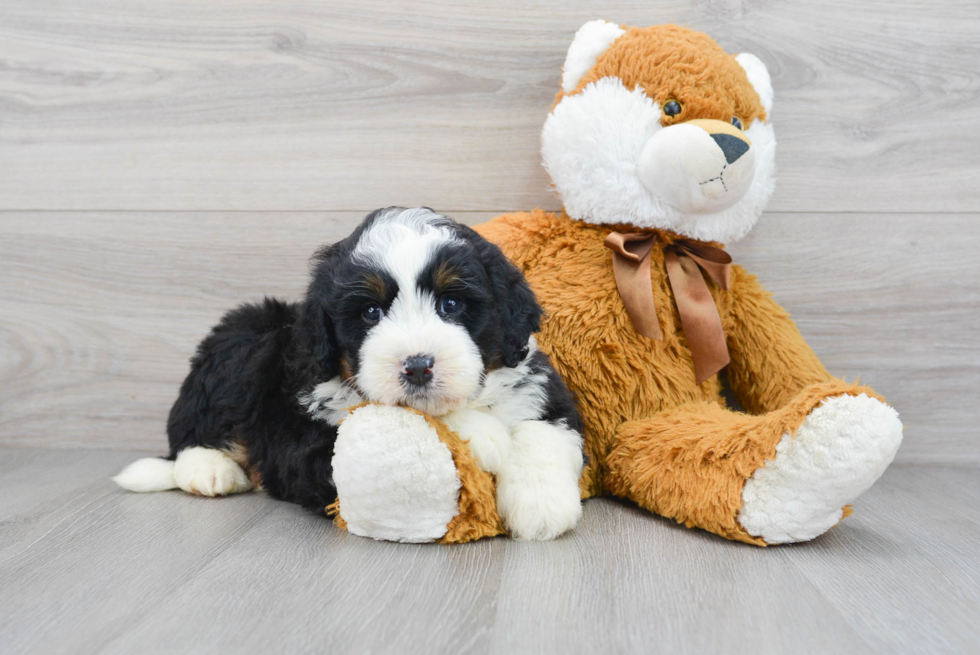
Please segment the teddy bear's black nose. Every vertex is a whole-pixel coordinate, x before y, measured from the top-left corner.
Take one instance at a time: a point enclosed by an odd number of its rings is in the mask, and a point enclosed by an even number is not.
[[[746,152],[748,151],[749,145],[743,140],[731,135],[723,133],[713,134],[710,136],[716,142],[723,152],[727,163],[730,164],[734,162]]]
[[[420,387],[426,385],[432,378],[432,367],[434,363],[434,358],[430,356],[413,356],[406,359],[403,366],[402,377],[409,384]]]

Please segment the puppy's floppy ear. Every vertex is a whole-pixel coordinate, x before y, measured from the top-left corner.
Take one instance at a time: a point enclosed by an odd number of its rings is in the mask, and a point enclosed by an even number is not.
[[[325,381],[339,374],[339,352],[332,322],[324,310],[324,306],[308,297],[301,305],[297,326],[297,342],[308,363],[308,372],[321,381]]]
[[[469,228],[463,228],[464,235],[472,244],[478,253],[488,277],[495,303],[501,330],[501,362],[508,367],[516,367],[528,354],[528,342],[532,334],[540,330],[540,322],[543,312],[526,280],[518,268],[506,258],[500,249]]]
[[[300,306],[295,332],[295,342],[297,346],[297,364],[304,368],[307,376],[315,378],[319,381],[325,381],[339,374],[340,364],[340,352],[333,323],[326,311],[329,295],[329,288],[333,278],[333,270],[339,248],[339,243],[317,251],[313,261],[313,276],[304,299]]]

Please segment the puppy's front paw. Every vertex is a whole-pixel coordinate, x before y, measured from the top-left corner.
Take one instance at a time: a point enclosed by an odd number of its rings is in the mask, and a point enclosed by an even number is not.
[[[441,418],[447,427],[457,433],[462,440],[467,441],[470,450],[482,470],[492,473],[498,473],[508,459],[511,448],[511,438],[509,432],[502,422],[490,414],[476,410],[463,408]]]
[[[251,490],[252,485],[242,468],[226,454],[220,450],[201,447],[193,447],[180,451],[174,463],[174,479],[178,487],[186,492],[206,496],[221,496]]]
[[[496,477],[498,511],[512,537],[521,540],[550,540],[573,528],[581,517],[582,511],[579,483],[583,462],[580,436],[574,431],[542,421],[521,422],[513,434],[511,456]]]

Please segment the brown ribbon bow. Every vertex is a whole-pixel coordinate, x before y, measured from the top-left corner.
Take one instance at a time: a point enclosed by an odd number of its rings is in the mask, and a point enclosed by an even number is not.
[[[723,368],[730,360],[719,313],[702,274],[701,269],[722,289],[729,290],[731,258],[724,250],[692,240],[682,239],[664,246],[665,265],[681,322],[694,363],[696,382],[700,384]],[[657,238],[656,234],[611,232],[605,239],[605,246],[613,251],[613,268],[620,296],[637,332],[653,340],[662,340],[663,336],[657,316],[654,301],[650,268],[650,253]]]

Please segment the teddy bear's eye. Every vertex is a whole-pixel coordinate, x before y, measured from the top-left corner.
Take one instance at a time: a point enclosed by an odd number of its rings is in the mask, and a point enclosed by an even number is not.
[[[744,127],[742,122],[738,117],[734,116],[732,116],[731,121],[732,125],[739,129],[740,130],[744,130]]]
[[[678,115],[682,110],[682,105],[678,101],[674,100],[670,100],[663,105],[663,111],[667,116],[672,117]]]

